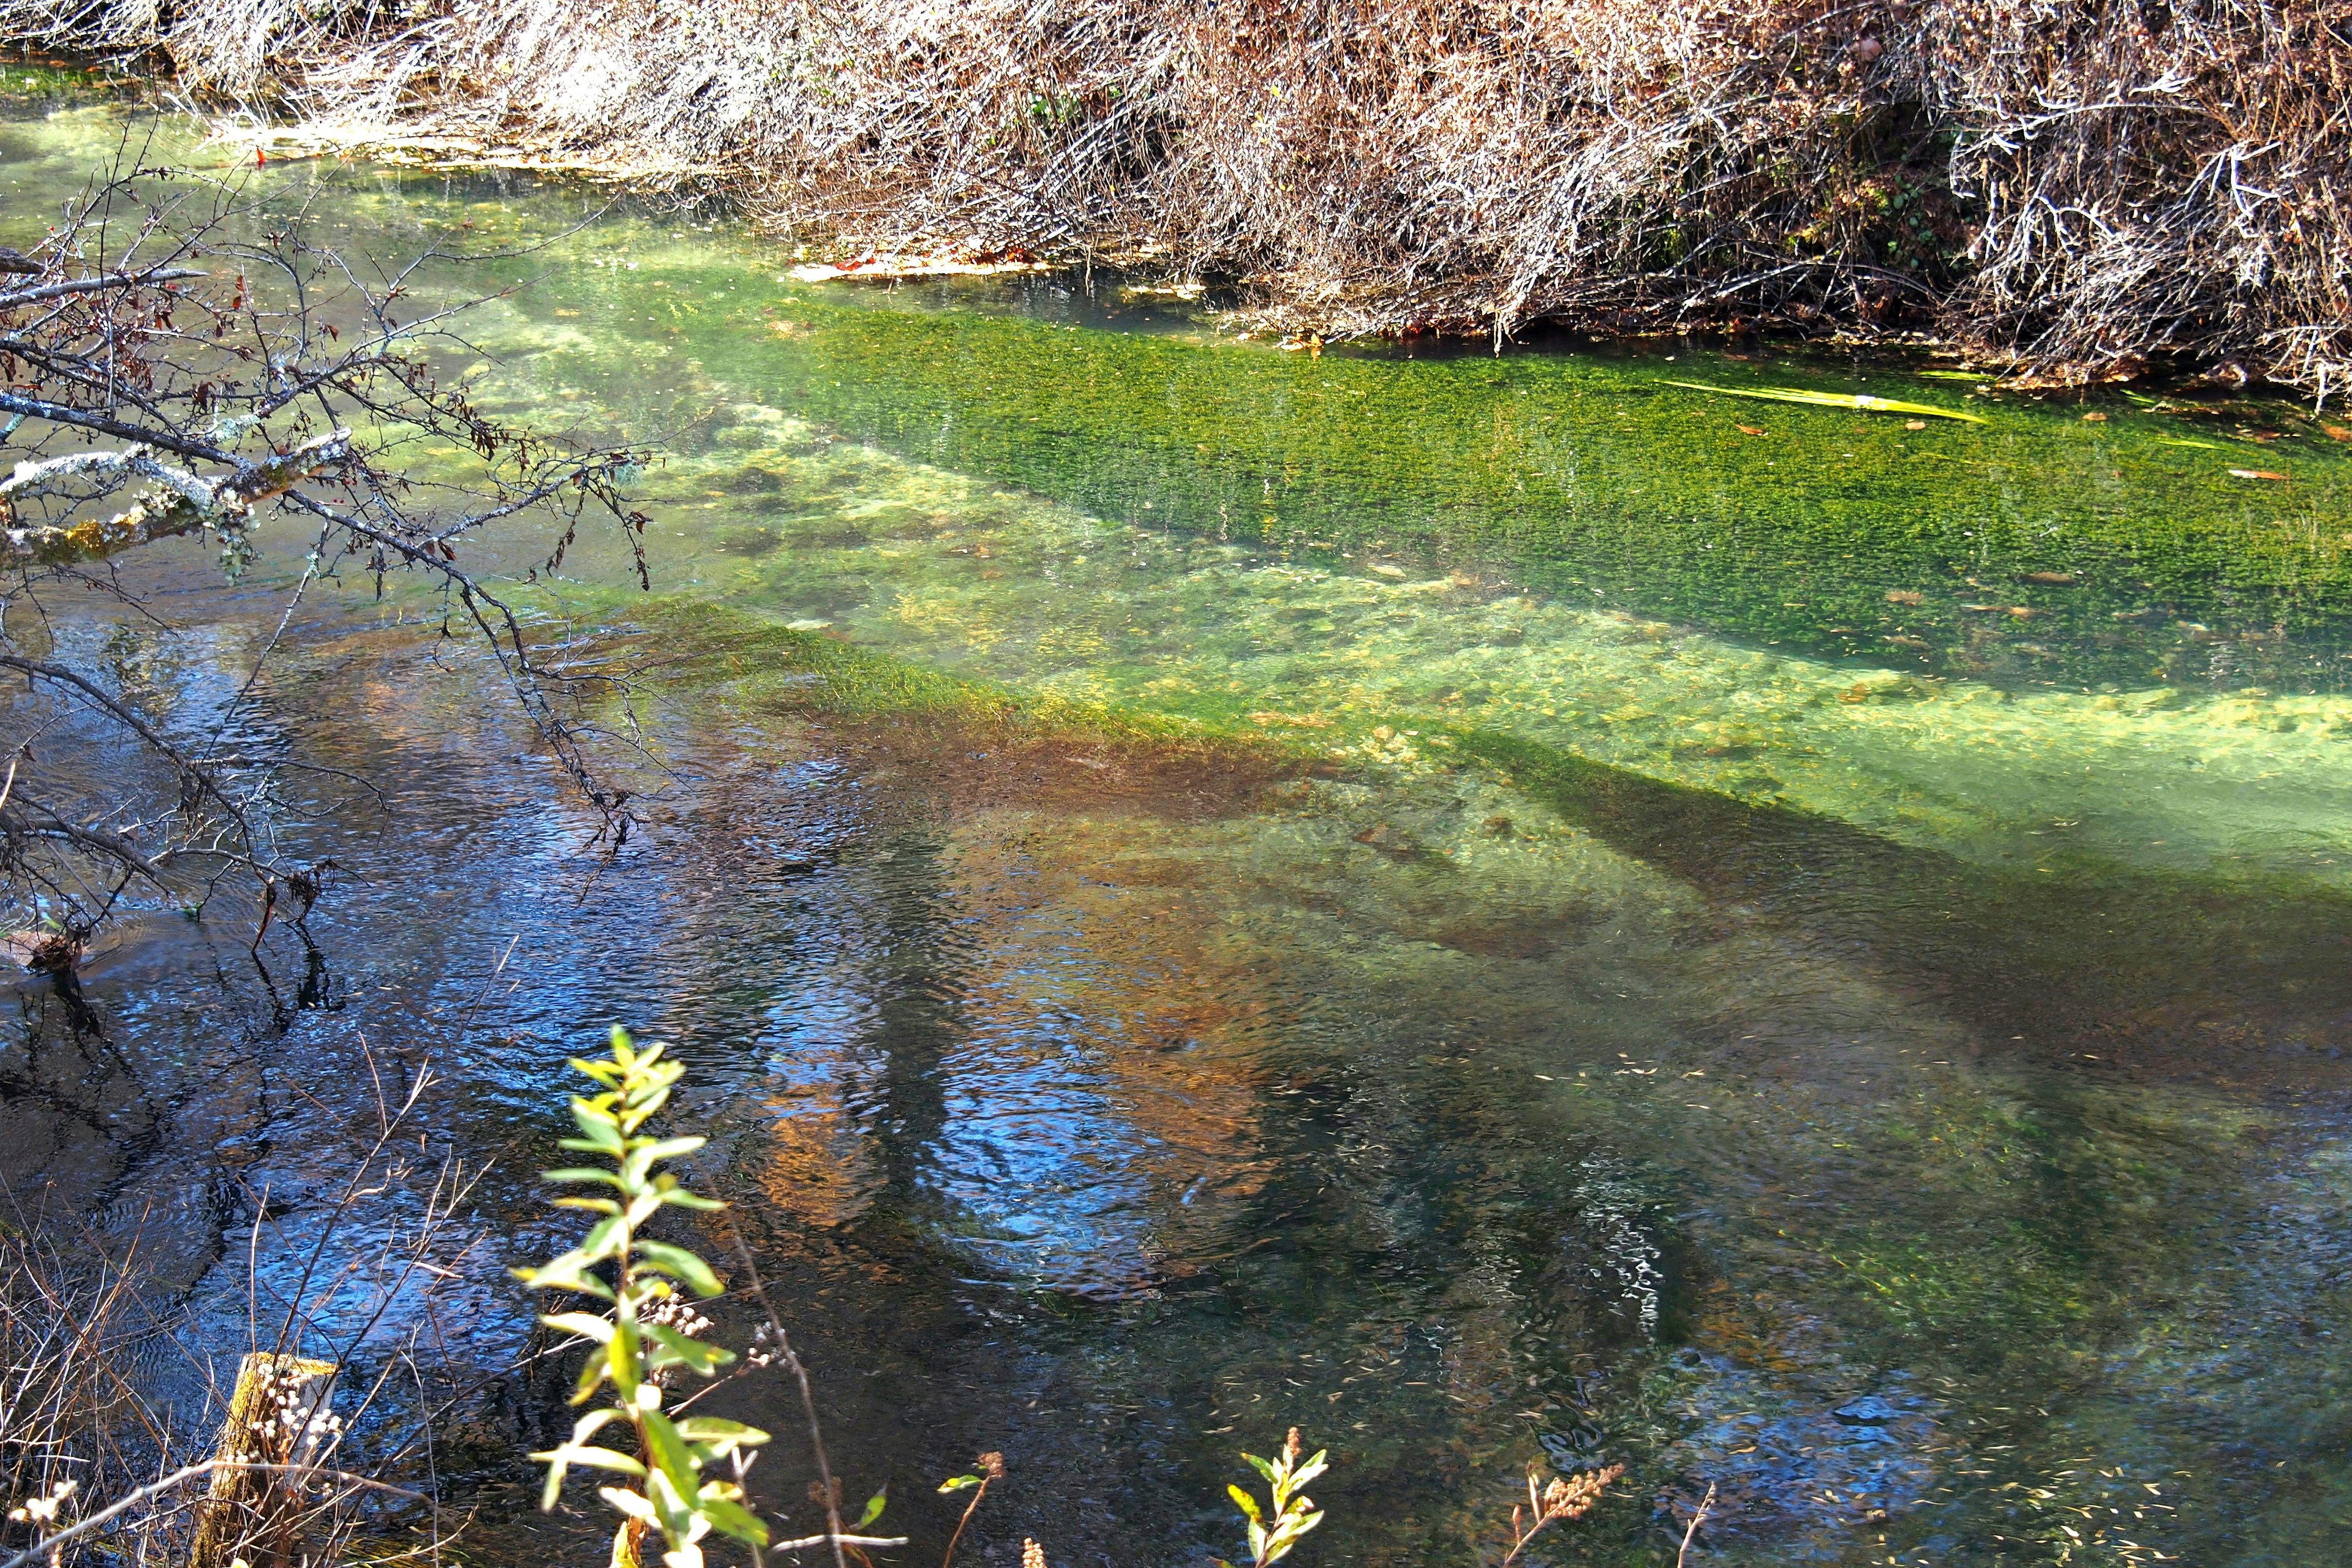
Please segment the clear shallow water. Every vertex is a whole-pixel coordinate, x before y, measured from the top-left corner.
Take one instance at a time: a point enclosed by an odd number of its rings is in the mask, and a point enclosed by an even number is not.
[[[8,1092],[48,1139],[21,1167],[104,1192],[118,1214],[173,1202],[201,1300],[238,1294],[209,1250],[264,1177],[297,1190],[333,1168],[362,1031],[457,1068],[449,1139],[509,1163],[485,1210],[548,1237],[528,1188],[560,1058],[614,1016],[680,1039],[700,1070],[713,1169],[820,1355],[846,1468],[942,1536],[929,1484],[1002,1447],[1019,1482],[975,1527],[998,1555],[1034,1533],[1063,1562],[1169,1561],[1219,1548],[1230,1450],[1299,1424],[1337,1448],[1324,1561],[1461,1562],[1498,1521],[1527,1459],[1631,1463],[1628,1494],[1553,1550],[1556,1561],[1670,1562],[1664,1510],[1718,1484],[1721,1563],[2325,1562],[2352,1531],[2342,1479],[2346,790],[2335,442],[2274,407],[2200,417],[1995,406],[1979,430],[1660,391],[1661,378],[1823,384],[1970,406],[1965,385],[1754,361],[1292,357],[1052,291],[813,293],[740,232],[618,215],[528,265],[539,286],[480,318],[462,374],[489,407],[675,441],[650,474],[658,593],[630,595],[593,554],[538,598],[648,671],[645,721],[676,773],[643,778],[654,830],[610,865],[466,670],[435,678],[413,632],[324,618],[253,723],[396,785],[396,814],[332,813],[324,841],[375,858],[317,926],[326,978],[261,983],[216,931],[143,927],[93,972],[90,1020],[31,990]],[[556,230],[581,198],[488,182],[348,175],[333,199],[355,236],[398,249],[435,225],[488,239]],[[199,715],[273,614],[189,578],[185,637],[147,637],[156,698]],[[8,127],[9,175],[55,190],[93,142],[97,117]],[[488,1352],[519,1331],[488,1256],[465,1337]],[[521,1394],[462,1436],[481,1462],[540,1412]],[[496,1008],[455,1028],[511,939]],[[494,1556],[541,1557],[496,1525]]]

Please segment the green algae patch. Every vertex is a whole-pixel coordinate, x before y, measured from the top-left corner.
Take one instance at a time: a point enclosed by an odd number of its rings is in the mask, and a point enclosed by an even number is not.
[[[724,690],[733,704],[751,711],[845,719],[925,717],[1076,744],[1182,750],[1250,760],[1252,770],[1323,762],[1323,751],[1247,723],[1129,710],[954,675],[883,651],[710,601],[677,595],[573,595],[548,600],[541,609],[573,621],[591,614],[603,624],[572,648],[572,662],[605,660],[617,680],[674,693]]]
[[[2189,683],[2095,690],[2001,685],[1756,647],[1676,622],[1533,590],[1510,571],[1339,548],[1298,551],[1084,512],[1026,490],[848,440],[763,400],[712,407],[698,448],[680,452],[645,478],[656,575],[666,592],[808,627],[1001,694],[999,700],[1156,727],[1164,734],[1244,737],[1342,766],[1443,767],[1457,728],[1516,736],[1630,773],[1843,822],[1869,836],[2042,879],[2109,863],[2260,887],[2352,884],[2352,695],[2246,688],[2214,692]],[[634,614],[624,596],[583,598],[594,616]],[[512,384],[503,373],[482,378],[485,397]]]
[[[2161,1061],[2201,1053],[2193,1024],[2218,1018],[2273,1048],[2296,1055],[2324,1043],[2308,1024],[2310,1005],[2352,1006],[2352,979],[2331,956],[2352,944],[2352,900],[2339,888],[2294,877],[2192,875],[2126,868],[2091,858],[2015,870],[1881,837],[1838,820],[1772,804],[1749,802],[1602,765],[1518,736],[1467,729],[1455,735],[1455,754],[1495,767],[1523,791],[1618,850],[1677,877],[1713,899],[1782,923],[1832,947],[1865,952],[1883,972],[1930,991],[1990,1038],[2072,1030],[2087,1039],[2116,1040],[2116,1058]]]

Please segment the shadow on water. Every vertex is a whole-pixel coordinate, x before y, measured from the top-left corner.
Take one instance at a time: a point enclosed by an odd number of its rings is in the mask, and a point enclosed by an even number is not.
[[[2094,1045],[2112,1065],[2168,1072],[2262,1073],[2266,1055],[2340,1054],[2341,1031],[2352,1007],[2352,900],[2286,879],[2231,880],[2121,871],[2105,863],[2081,864],[2054,847],[2046,868],[2029,877],[1895,842],[1828,817],[1746,802],[1591,762],[1517,737],[1474,731],[1462,736],[1462,750],[1507,771],[1519,786],[1619,849],[1688,882],[1715,900],[1801,929],[1812,942],[1892,977],[1906,989],[1965,1016],[1988,1038],[2019,1042],[2018,1056],[2076,1056]]]

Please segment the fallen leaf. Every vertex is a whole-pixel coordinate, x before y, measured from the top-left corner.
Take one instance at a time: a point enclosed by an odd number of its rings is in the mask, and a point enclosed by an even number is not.
[[[1926,421],[1919,419],[1906,420],[1905,426],[1907,430],[1917,431],[1927,428]]]
[[[1885,602],[1895,605],[1916,606],[1924,603],[1924,594],[1918,591],[1904,590],[1890,590],[1885,595]]]
[[[2022,574],[2022,580],[2031,583],[2052,585],[2074,585],[2079,581],[2074,574],[2045,571]]]
[[[2106,422],[2108,418],[2107,415],[2102,412],[2086,412],[2081,416],[2084,422]]]
[[[1759,389],[1731,387],[1667,379],[1657,384],[1719,395],[1819,406],[1881,413],[1895,413],[1981,424],[1990,421],[1975,414],[1864,395],[1839,394],[1792,388]]]
[[[1376,574],[1393,579],[1402,579],[1409,575],[1404,569],[1387,563],[1376,563],[1369,565],[1368,570]]]
[[[2324,433],[2333,439],[2339,441],[2352,441],[2352,428],[2347,428],[2340,426],[2323,424],[2321,427]]]
[[[1742,434],[1752,437],[1761,437],[1767,434],[1765,430],[1758,427],[1742,425],[1736,426]]]
[[[2228,470],[2231,476],[2242,479],[2275,481],[2285,481],[2289,477],[2283,473],[2269,470],[2251,469],[2232,468]]]

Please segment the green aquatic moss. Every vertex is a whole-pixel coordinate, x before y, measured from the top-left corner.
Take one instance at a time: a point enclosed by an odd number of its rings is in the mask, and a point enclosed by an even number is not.
[[[1055,497],[1101,516],[1273,544],[1307,556],[1371,552],[1504,563],[1533,586],[1686,620],[1763,644],[1999,679],[2139,683],[2213,676],[2336,682],[2352,577],[2336,524],[2351,471],[2324,436],[2289,431],[2269,446],[2217,436],[2215,451],[2173,446],[2181,420],[2124,409],[2095,426],[2047,408],[1999,405],[1910,377],[1794,365],[1711,365],[1710,376],[1941,398],[1990,422],[1909,430],[1900,419],[1810,407],[1744,408],[1667,384],[1671,367],[1556,355],[1412,359],[1385,354],[1307,356],[965,310],[919,311],[803,292],[775,295],[765,280],[688,268],[664,256],[658,279],[609,270],[604,316],[782,407],[894,452]],[[2289,474],[2286,482],[2233,477],[2231,468]]]

